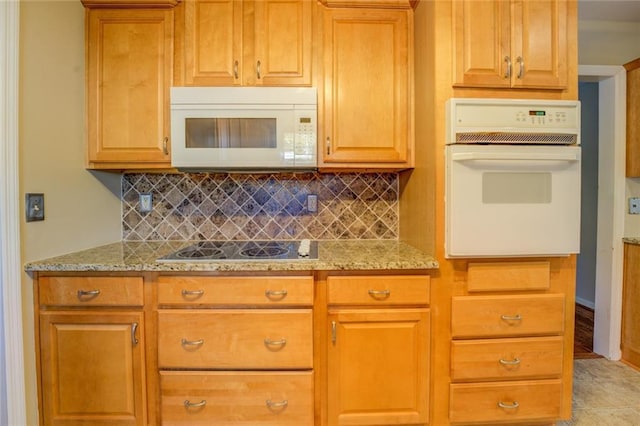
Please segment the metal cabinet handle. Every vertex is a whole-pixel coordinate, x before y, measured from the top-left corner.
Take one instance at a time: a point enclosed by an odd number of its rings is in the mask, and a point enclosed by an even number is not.
[[[136,346],[138,343],[139,342],[137,338],[136,339],[136,334],[138,326],[138,324],[139,323],[135,322],[132,324],[131,333],[131,338],[133,346]]]
[[[256,71],[257,79],[261,79],[261,62],[262,61],[258,60],[256,66]]]
[[[99,289],[95,290],[82,290],[82,289],[77,291],[77,295],[78,299],[83,299],[85,300],[92,299],[98,296],[101,292]]]
[[[204,339],[202,339],[190,341],[183,338],[182,340],[181,338],[181,344],[183,347],[188,346],[195,346],[199,347],[203,345],[204,343]]]
[[[278,350],[285,346],[287,342],[288,341],[284,338],[279,339],[281,340],[273,340],[269,338],[265,338],[264,341],[265,346],[270,347],[277,346],[280,348],[277,348]]]
[[[331,332],[331,340],[333,344],[335,344],[337,339],[337,323],[334,321],[332,321],[331,326],[332,327]]]
[[[518,358],[514,358],[511,360],[501,359],[500,358],[499,363],[506,366],[512,366],[519,365],[521,362],[522,361]]]
[[[238,70],[239,64],[238,60],[235,60],[233,65],[233,69],[234,79],[238,79]]]
[[[164,155],[169,155],[168,146],[168,137],[164,137],[163,142],[163,151]]]
[[[376,290],[370,289],[369,288],[368,293],[372,298],[377,299],[385,299],[389,297],[390,295],[390,290]]]
[[[271,409],[279,409],[284,408],[288,406],[288,400],[284,400],[279,402],[275,402],[271,400],[266,400],[266,406]]]
[[[288,291],[285,289],[281,290],[266,290],[265,292],[265,296],[270,299],[279,299],[279,300],[283,299],[288,295]]]
[[[184,403],[184,405],[187,409],[190,408],[202,407],[206,405],[206,400],[201,400],[200,402],[194,403],[190,402],[189,400],[185,400]]]
[[[326,137],[326,151],[327,155],[330,155],[331,151],[331,142],[330,137]]]
[[[505,56],[504,58],[504,62],[506,63],[504,78],[506,79],[510,79],[511,77],[512,69],[512,65],[511,60],[509,56]]]
[[[204,290],[201,289],[197,290],[189,290],[183,289],[181,292],[183,298],[187,299],[196,299],[200,297],[204,294]]]
[[[517,315],[501,315],[501,319],[505,321],[520,321],[522,320],[522,316],[519,314],[515,314]]]
[[[519,65],[519,69],[517,77],[518,79],[522,79],[524,75],[525,69],[524,59],[520,56],[518,56],[516,60]]]
[[[500,401],[497,403],[498,407],[505,409],[516,409],[519,407],[519,403],[516,401],[510,402],[512,403],[507,403]]]

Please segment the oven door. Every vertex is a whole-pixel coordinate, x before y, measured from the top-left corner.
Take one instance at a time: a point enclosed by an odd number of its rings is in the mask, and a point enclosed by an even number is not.
[[[580,146],[482,145],[448,145],[446,149],[447,178],[446,187],[446,227],[445,244],[447,257],[559,256],[579,252],[580,242]]]

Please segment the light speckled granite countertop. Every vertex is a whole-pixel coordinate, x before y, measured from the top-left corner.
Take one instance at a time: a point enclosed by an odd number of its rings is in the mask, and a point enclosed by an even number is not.
[[[634,244],[636,245],[640,245],[640,237],[624,237],[623,240],[624,243]]]
[[[315,270],[369,270],[436,269],[440,266],[434,258],[407,244],[393,240],[335,240],[318,242],[318,260],[218,260],[211,262],[156,262],[156,259],[195,242],[171,241],[123,242],[115,243],[48,259],[30,262],[25,265],[25,271],[47,271],[58,272],[89,271],[107,272],[140,271],[174,272],[185,271],[292,271]]]

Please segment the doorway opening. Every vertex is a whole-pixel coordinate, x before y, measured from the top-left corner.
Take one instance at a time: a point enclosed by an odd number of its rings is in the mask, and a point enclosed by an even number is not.
[[[588,281],[587,274],[591,274],[595,284],[593,305],[595,313],[594,320],[593,352],[614,360],[620,360],[620,349],[623,245],[625,210],[625,136],[626,114],[626,72],[622,66],[578,66],[579,82],[597,83],[598,120],[597,133],[597,172],[597,219],[592,226],[596,226],[595,239],[592,243],[595,265],[590,271],[583,265],[579,265],[578,276],[584,281]],[[583,289],[578,289],[577,294]]]

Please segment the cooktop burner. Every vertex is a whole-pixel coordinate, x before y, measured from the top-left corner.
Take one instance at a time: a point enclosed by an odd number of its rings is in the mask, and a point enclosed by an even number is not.
[[[317,241],[301,240],[303,241],[201,241],[158,259],[157,262],[195,262],[225,260],[279,260],[318,259]]]

